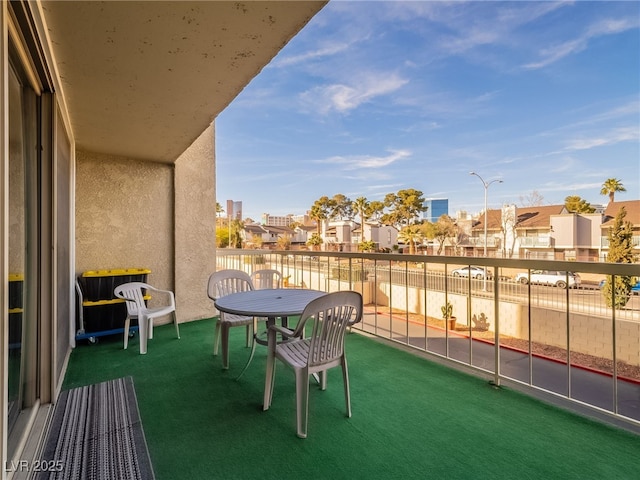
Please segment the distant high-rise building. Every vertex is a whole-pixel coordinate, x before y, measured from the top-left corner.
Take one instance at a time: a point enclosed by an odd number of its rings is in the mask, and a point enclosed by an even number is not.
[[[312,223],[308,215],[296,215],[290,214],[283,216],[277,216],[271,215],[267,213],[263,213],[261,217],[261,224],[266,226],[287,227],[294,223],[298,223],[302,225],[308,225],[312,224]]]
[[[427,207],[427,211],[423,213],[423,219],[424,219],[430,222],[436,222],[440,216],[449,214],[448,209],[448,199],[426,199],[423,206]]]
[[[242,220],[242,201],[227,200],[227,206],[226,208],[227,218],[235,220]]]
[[[293,215],[290,214],[285,216],[274,216],[267,213],[263,213],[261,219],[261,225],[280,227],[288,227],[292,223],[292,219]]]

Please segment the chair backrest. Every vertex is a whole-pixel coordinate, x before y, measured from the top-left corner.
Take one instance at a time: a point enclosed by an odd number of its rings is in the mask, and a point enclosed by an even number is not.
[[[273,289],[281,287],[281,274],[278,270],[272,269],[263,269],[255,271],[251,274],[252,283],[255,289]]]
[[[304,336],[305,323],[310,319],[313,323],[310,334],[310,345],[308,361],[308,366],[322,365],[332,361],[342,356],[344,349],[344,336],[346,328],[360,321],[362,317],[363,301],[361,294],[353,291],[341,291],[328,294],[318,298],[309,303],[302,314],[293,336]]]
[[[126,300],[127,309],[130,316],[138,316],[139,311],[146,308],[146,304],[144,298],[145,290],[150,288],[150,285],[140,282],[131,282],[129,283],[121,284],[114,289],[114,293],[116,297]]]
[[[209,276],[207,290],[207,294],[210,299],[215,301],[217,299],[230,294],[254,289],[250,276],[245,271],[230,269],[215,272]]]

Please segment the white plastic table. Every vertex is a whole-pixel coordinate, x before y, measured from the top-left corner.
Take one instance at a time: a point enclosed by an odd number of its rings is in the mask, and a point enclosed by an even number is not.
[[[267,318],[267,330],[270,325],[275,324],[276,318],[281,317],[283,326],[287,327],[287,317],[300,315],[311,301],[326,294],[326,292],[308,289],[292,289],[282,288],[280,289],[271,289],[253,290],[231,294],[218,299],[213,303],[219,311],[230,314],[254,317],[253,339],[251,353],[246,365],[238,377],[239,379],[246,370],[251,362],[254,355],[256,342],[266,346],[266,341],[259,338],[257,332],[257,317]]]

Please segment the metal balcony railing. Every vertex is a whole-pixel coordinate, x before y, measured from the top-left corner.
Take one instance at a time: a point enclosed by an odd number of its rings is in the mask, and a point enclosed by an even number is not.
[[[634,248],[640,248],[640,235],[634,235],[632,238],[632,244]],[[601,239],[601,248],[609,248],[609,240],[607,236],[602,236]]]
[[[275,268],[281,271],[290,287],[319,289],[323,291],[354,290],[361,292],[366,306],[363,321],[355,327],[365,333],[424,353],[437,359],[488,377],[497,385],[507,382],[525,390],[545,394],[570,406],[579,406],[598,416],[640,427],[640,295],[611,290],[606,297],[599,281],[638,275],[638,265],[544,260],[452,257],[420,255],[346,253],[338,252],[235,250],[219,249],[216,255],[217,268],[235,268],[250,272],[262,268]],[[531,284],[531,273],[538,270],[553,270],[567,277],[556,286]],[[565,271],[578,273],[581,283],[575,288],[563,288],[563,284],[571,284]],[[474,265],[484,270],[469,277],[456,270]],[[442,307],[449,302],[456,320],[443,319]]]

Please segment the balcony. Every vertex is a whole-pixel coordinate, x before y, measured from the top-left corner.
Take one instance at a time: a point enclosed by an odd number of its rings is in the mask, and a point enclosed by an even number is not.
[[[308,478],[516,478],[558,478],[559,472],[571,472],[571,478],[634,478],[634,459],[640,446],[640,436],[585,419],[521,394],[513,388],[496,388],[490,383],[357,333],[349,334],[346,347],[349,357],[353,415],[349,420],[344,415],[344,400],[339,369],[329,373],[327,390],[322,392],[312,386],[310,393],[309,437],[304,441],[295,436],[294,374],[278,365],[273,404],[268,412],[261,411],[266,353],[259,349],[249,369],[239,381],[235,379],[248,356],[242,329],[232,329],[230,370],[222,371],[219,357],[212,357],[213,320],[203,320],[182,325],[180,341],[169,324],[157,328],[146,357],[139,356],[134,342],[129,350],[122,350],[120,339],[77,348],[72,355],[64,388],[133,375],[144,430],[157,480],[183,478],[195,479]]]
[[[562,262],[550,260],[521,260],[426,256],[422,255],[361,254],[318,252],[300,252],[228,251],[219,251],[217,259],[218,268],[236,268],[248,271],[265,267],[279,269],[294,286],[329,291],[352,289],[360,291],[369,310],[359,329],[364,333],[471,370],[480,375],[489,375],[498,386],[508,381],[531,391],[561,398],[572,405],[587,405],[595,412],[635,426],[640,425],[640,405],[629,406],[626,396],[627,387],[640,385],[640,295],[631,295],[620,309],[610,309],[607,304],[619,303],[617,298],[605,299],[597,284],[608,275],[636,275],[638,266],[587,262]],[[565,289],[552,286],[515,283],[516,274],[538,269],[578,272],[582,281],[578,288]],[[453,276],[452,271],[471,264],[487,268],[487,280]],[[551,382],[540,373],[546,368],[540,360],[550,358],[562,368],[562,377]],[[447,302],[452,303],[457,322],[453,330],[445,328],[440,307]],[[587,395],[579,384],[583,370],[597,372],[600,387],[589,386]],[[527,368],[513,369],[513,362],[525,363]]]
[[[633,478],[638,473],[632,462],[640,446],[640,397],[639,354],[640,297],[631,298],[623,310],[608,309],[596,282],[607,274],[630,275],[638,266],[565,262],[489,259],[473,259],[473,265],[485,266],[491,275],[484,279],[454,277],[450,271],[469,264],[467,258],[345,253],[240,251],[217,251],[217,267],[250,270],[274,267],[290,277],[291,286],[328,291],[354,289],[363,292],[366,308],[363,320],[347,339],[352,396],[353,418],[345,419],[340,371],[330,372],[327,391],[311,388],[309,436],[305,441],[295,437],[294,374],[278,366],[273,405],[267,413],[261,410],[266,352],[260,348],[243,378],[236,380],[249,354],[242,329],[232,329],[230,370],[222,371],[219,357],[212,357],[214,319],[181,324],[181,340],[176,340],[172,325],[158,327],[145,357],[138,355],[134,339],[131,349],[122,351],[121,338],[75,349],[71,357],[64,388],[133,375],[147,442],[157,478],[341,478],[500,478],[553,476],[570,471],[572,478]],[[513,283],[515,272],[551,268],[568,269],[579,272],[583,282],[577,290]],[[452,302],[457,320],[454,326],[445,325],[439,309],[447,301]]]
[[[536,248],[534,247],[543,248],[547,248],[553,246],[553,240],[550,236],[546,235],[547,236],[525,237],[518,237],[518,241],[521,248]]]
[[[485,244],[485,240],[484,236],[479,237],[471,236],[466,239],[465,245],[473,246],[478,247],[483,247]],[[487,247],[494,248],[498,247],[500,244],[500,239],[494,236],[488,236],[486,239],[486,243]]]
[[[634,235],[632,238],[632,244],[634,248],[640,248],[640,235]],[[609,240],[607,236],[602,236],[601,239],[601,248],[609,248]]]

